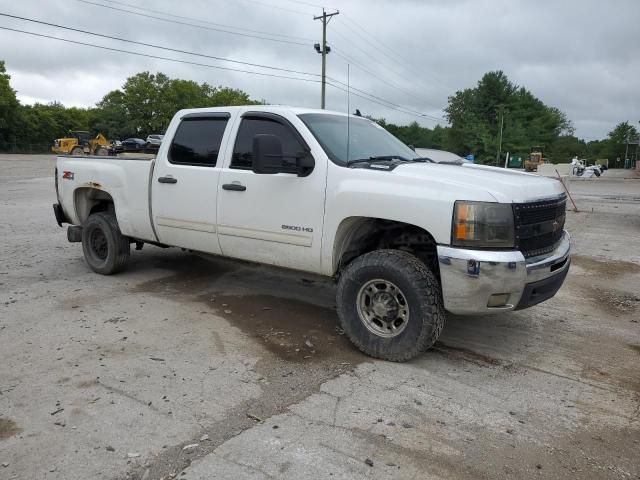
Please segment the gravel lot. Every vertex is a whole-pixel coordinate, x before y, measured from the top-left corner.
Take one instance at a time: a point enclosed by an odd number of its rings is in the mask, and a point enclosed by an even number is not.
[[[575,253],[567,283],[554,299],[525,311],[482,318],[449,317],[441,341],[428,353],[406,365],[375,361],[358,353],[336,329],[333,284],[320,279],[275,269],[148,246],[133,255],[128,271],[109,278],[91,273],[83,261],[81,245],[67,243],[64,230],[56,225],[52,214],[54,156],[0,155],[0,479],[143,479],[382,478],[574,478],[639,479],[640,470],[640,180],[609,178],[570,183],[580,213],[567,212]]]

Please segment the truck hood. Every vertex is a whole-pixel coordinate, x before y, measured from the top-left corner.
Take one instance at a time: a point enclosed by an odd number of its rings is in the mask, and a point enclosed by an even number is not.
[[[393,170],[392,174],[415,178],[422,178],[431,182],[438,182],[453,187],[470,187],[483,190],[490,194],[497,202],[506,203],[522,203],[557,197],[565,191],[562,185],[558,180],[518,171],[512,171],[502,168],[467,163],[459,165],[428,163],[409,163],[400,165]]]

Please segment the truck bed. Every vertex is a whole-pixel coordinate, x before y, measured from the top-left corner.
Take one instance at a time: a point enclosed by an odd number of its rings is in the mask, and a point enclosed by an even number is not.
[[[59,201],[65,214],[72,224],[80,225],[97,202],[104,196],[110,196],[118,213],[118,223],[123,234],[140,240],[156,241],[151,221],[150,202],[150,183],[155,163],[155,156],[146,154],[126,154],[121,156],[79,156],[63,155],[57,157],[56,174]],[[103,191],[103,187],[109,190],[109,194]]]

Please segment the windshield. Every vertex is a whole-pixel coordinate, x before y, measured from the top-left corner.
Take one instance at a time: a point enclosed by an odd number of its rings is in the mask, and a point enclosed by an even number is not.
[[[413,159],[419,156],[407,146],[379,125],[367,119],[328,114],[301,114],[299,116],[309,129],[333,162],[344,167],[350,161],[375,157],[400,157],[406,159]],[[347,149],[347,137],[349,137],[348,150]]]

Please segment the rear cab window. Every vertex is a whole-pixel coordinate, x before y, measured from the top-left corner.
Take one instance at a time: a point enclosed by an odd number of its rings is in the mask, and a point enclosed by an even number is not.
[[[230,115],[223,113],[204,114],[187,114],[181,121],[172,140],[168,155],[169,162],[173,164],[209,167],[216,167],[223,137]]]

